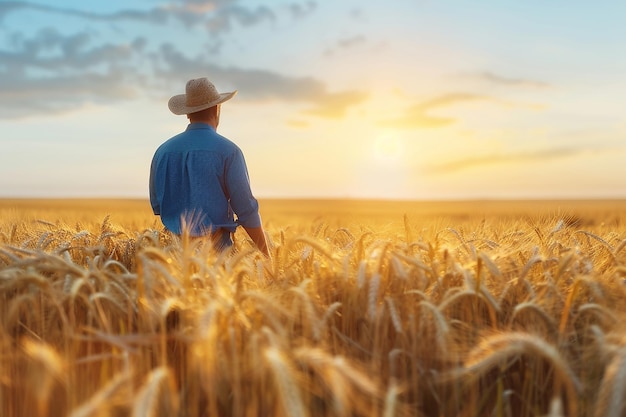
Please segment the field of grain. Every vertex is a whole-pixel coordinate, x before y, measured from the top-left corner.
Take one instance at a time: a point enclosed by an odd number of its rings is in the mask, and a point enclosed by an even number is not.
[[[598,416],[622,416],[626,411],[626,283],[626,201],[423,202],[419,203],[343,201],[260,201],[273,257],[269,261],[252,248],[244,233],[237,231],[235,253],[216,253],[205,242],[166,235],[144,200],[2,200],[0,212],[0,416],[190,416]]]

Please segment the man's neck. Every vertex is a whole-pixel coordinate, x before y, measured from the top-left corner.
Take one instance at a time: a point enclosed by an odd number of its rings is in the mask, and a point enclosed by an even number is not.
[[[211,126],[215,129],[217,129],[217,123],[215,119],[211,118],[212,119],[189,119],[189,122],[192,123],[205,123]]]

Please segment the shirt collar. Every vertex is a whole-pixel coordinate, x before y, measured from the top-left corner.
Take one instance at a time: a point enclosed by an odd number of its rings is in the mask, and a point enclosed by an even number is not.
[[[214,131],[215,131],[215,128],[207,123],[201,122],[196,122],[188,124],[188,125],[186,129],[187,130],[210,129]]]

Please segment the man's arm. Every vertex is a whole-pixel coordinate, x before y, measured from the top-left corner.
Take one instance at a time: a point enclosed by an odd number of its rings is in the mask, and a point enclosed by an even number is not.
[[[269,248],[268,248],[266,239],[264,231],[262,226],[260,227],[244,227],[244,228],[257,247],[266,257],[270,258]]]
[[[247,168],[243,154],[237,147],[227,164],[225,183],[225,187],[230,198],[230,204],[238,219],[238,223],[244,228],[257,247],[266,257],[270,257],[269,251],[259,212],[258,202],[254,197],[251,190]]]
[[[156,179],[156,155],[152,161],[150,169],[149,182],[149,194],[151,206],[154,214],[156,215],[160,215],[160,205],[158,201],[155,181]]]

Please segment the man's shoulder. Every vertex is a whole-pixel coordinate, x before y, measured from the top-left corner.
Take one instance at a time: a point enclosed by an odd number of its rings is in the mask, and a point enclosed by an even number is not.
[[[174,141],[174,139],[179,135],[177,135],[168,139],[162,143],[158,146],[155,152],[155,157],[166,152],[171,148]]]
[[[216,139],[220,144],[226,148],[234,150],[240,150],[239,146],[234,142],[228,138],[214,131]]]
[[[161,144],[161,147],[165,147],[170,145],[182,139],[187,136],[188,136],[188,132],[187,131],[183,131],[177,134],[176,134],[165,141]]]
[[[156,152],[161,153],[184,150],[188,151],[199,150],[207,150],[221,153],[225,156],[242,152],[238,145],[228,138],[218,133],[214,130],[208,129],[200,130],[188,130],[178,133],[167,140],[160,145]]]

